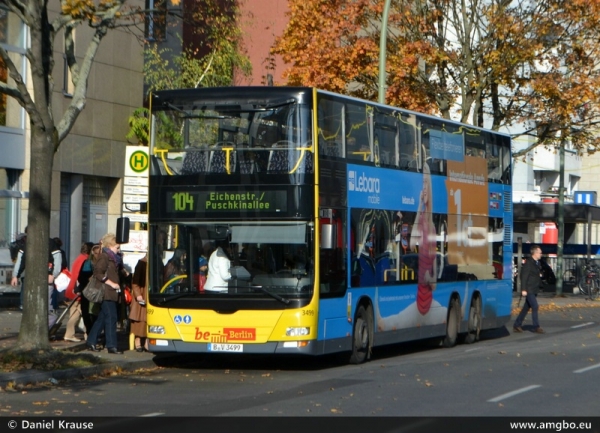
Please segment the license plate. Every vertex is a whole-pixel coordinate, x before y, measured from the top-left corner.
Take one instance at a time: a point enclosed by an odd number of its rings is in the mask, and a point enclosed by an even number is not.
[[[217,352],[243,352],[243,344],[231,344],[215,343],[212,343],[208,344],[208,351]]]

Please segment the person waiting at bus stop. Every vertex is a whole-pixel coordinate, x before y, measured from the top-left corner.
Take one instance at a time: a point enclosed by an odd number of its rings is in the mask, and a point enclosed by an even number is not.
[[[522,309],[514,323],[513,328],[514,332],[523,332],[522,325],[525,318],[529,310],[532,309],[532,320],[534,332],[542,334],[546,332],[539,326],[538,315],[539,306],[536,298],[539,291],[543,284],[542,277],[542,271],[540,261],[542,254],[541,248],[537,245],[531,245],[530,250],[530,257],[525,262],[522,267],[520,276],[521,280],[521,295],[526,298]]]
[[[117,354],[122,354],[123,352],[117,349],[117,304],[119,301],[119,294],[120,290],[119,277],[122,267],[121,260],[117,253],[119,248],[116,237],[113,233],[107,233],[102,239],[102,251],[95,262],[92,277],[97,279],[96,284],[103,283],[104,295],[100,308],[100,313],[88,335],[87,342],[88,349],[96,352],[100,350],[97,346],[98,336],[103,329],[106,340],[106,346],[108,353]]]

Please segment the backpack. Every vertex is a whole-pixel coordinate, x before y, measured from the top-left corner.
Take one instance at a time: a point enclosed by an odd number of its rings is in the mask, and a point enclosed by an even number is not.
[[[80,272],[91,273],[93,273],[93,269],[91,259],[89,259],[89,258],[85,260],[81,268]]]
[[[53,239],[49,238],[49,245],[48,268],[48,273],[49,275],[53,275],[56,277],[60,271],[61,270],[55,271],[55,255],[60,255],[60,250]],[[61,269],[62,271],[62,266]]]
[[[11,259],[14,263],[17,259],[19,251],[25,251],[26,239],[24,236],[19,238],[9,244],[9,249]]]

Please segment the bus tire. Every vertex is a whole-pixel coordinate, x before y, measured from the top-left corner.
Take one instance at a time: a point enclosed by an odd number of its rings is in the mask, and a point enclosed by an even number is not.
[[[458,334],[460,322],[460,305],[456,299],[452,299],[449,309],[448,313],[447,322],[446,335],[443,340],[442,343],[443,346],[449,348],[455,346],[458,338]]]
[[[361,305],[358,309],[355,317],[352,340],[352,353],[349,362],[352,364],[359,364],[365,362],[370,358],[372,341],[371,341],[373,321],[372,320],[372,314],[369,314],[365,306]]]
[[[471,305],[469,310],[468,323],[468,329],[464,339],[464,344],[470,344],[474,343],[479,340],[480,335],[482,318],[481,315],[482,308],[481,304],[481,300],[478,296],[472,300]]]

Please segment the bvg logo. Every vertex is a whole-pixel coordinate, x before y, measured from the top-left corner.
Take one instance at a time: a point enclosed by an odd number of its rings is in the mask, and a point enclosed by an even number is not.
[[[223,328],[223,331],[218,333],[212,333],[208,331],[203,331],[197,327],[195,329],[195,335],[194,339],[200,341],[205,341],[215,343],[223,343],[237,341],[256,341],[256,329],[252,328]]]

